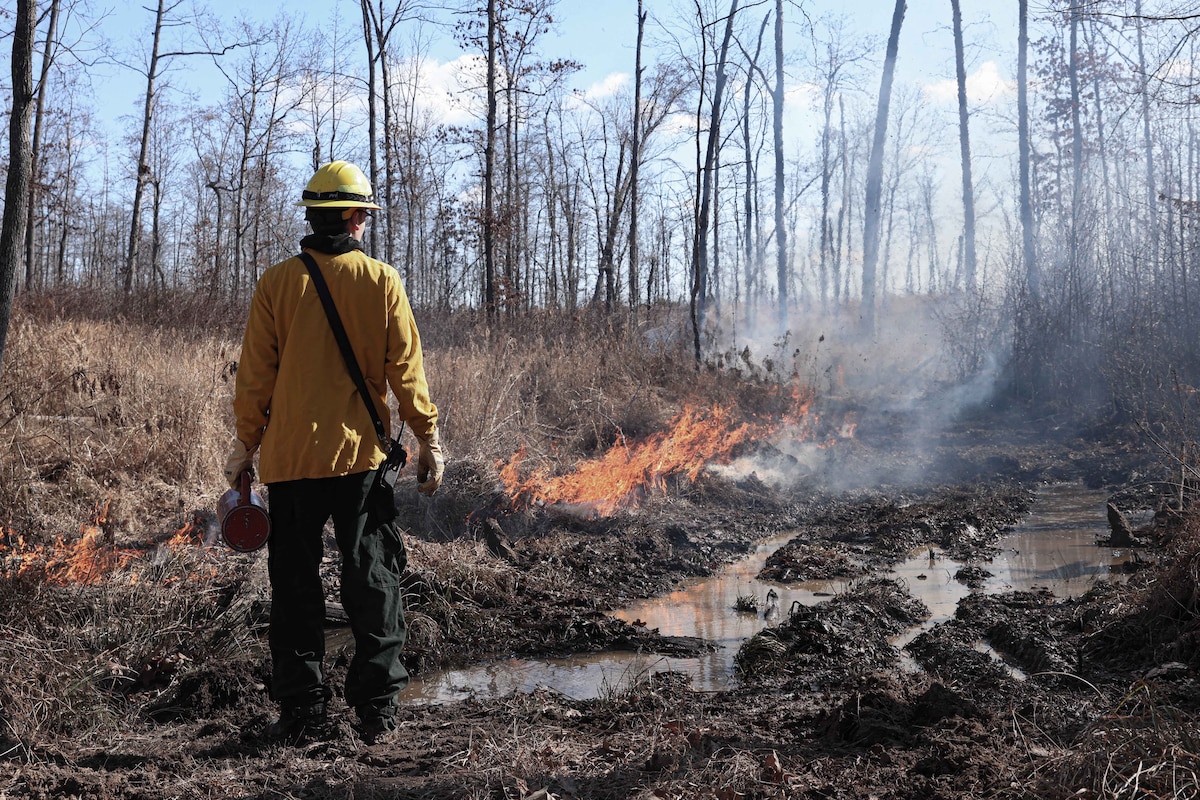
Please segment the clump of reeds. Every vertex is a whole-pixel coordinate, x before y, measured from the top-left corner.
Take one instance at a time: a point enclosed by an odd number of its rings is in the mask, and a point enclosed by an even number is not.
[[[759,599],[757,594],[750,593],[743,595],[738,595],[735,600],[734,609],[737,613],[757,614],[759,606]]]

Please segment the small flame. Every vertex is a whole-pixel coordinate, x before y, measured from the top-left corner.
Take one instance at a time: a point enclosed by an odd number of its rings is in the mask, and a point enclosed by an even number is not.
[[[50,546],[29,543],[24,536],[10,528],[0,528],[0,575],[32,578],[50,585],[92,585],[129,566],[137,559],[146,555],[148,550],[116,547],[106,532],[110,502],[105,501],[97,506],[87,523],[81,526],[79,540],[68,541],[59,535]],[[197,538],[194,519],[162,544],[167,547],[194,546],[202,541],[203,535]],[[130,575],[130,581],[135,584],[139,579],[136,573]]]

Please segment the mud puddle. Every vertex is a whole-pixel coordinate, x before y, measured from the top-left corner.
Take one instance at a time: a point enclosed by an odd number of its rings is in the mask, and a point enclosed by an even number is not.
[[[1129,551],[1098,546],[1097,540],[1106,538],[1109,532],[1105,508],[1108,495],[1104,490],[1090,490],[1076,484],[1049,484],[1040,489],[1029,516],[998,542],[1000,552],[989,561],[968,565],[946,557],[935,548],[922,548],[892,569],[891,575],[908,583],[910,592],[930,608],[932,625],[953,616],[958,602],[973,591],[959,574],[964,567],[978,569],[979,582],[974,591],[993,593],[1047,588],[1060,598],[1078,597],[1099,581],[1124,580],[1119,568],[1129,557]],[[1141,522],[1135,515],[1127,514],[1131,521]]]
[[[401,697],[404,701],[434,703],[531,691],[542,685],[580,700],[614,694],[654,672],[672,670],[690,675],[694,691],[714,691],[731,688],[736,681],[733,660],[742,642],[786,616],[794,603],[812,605],[846,589],[851,581],[822,581],[794,584],[766,583],[756,578],[768,555],[792,538],[790,533],[761,543],[752,554],[714,576],[687,582],[666,596],[639,602],[613,613],[622,620],[658,629],[663,635],[700,637],[722,645],[717,651],[700,657],[680,658],[634,653],[613,652],[550,660],[507,659],[464,670],[453,670],[416,677]],[[953,616],[957,603],[973,591],[992,593],[1046,587],[1060,597],[1078,596],[1098,581],[1121,579],[1111,568],[1128,558],[1127,553],[1095,545],[1107,534],[1106,493],[1071,484],[1043,486],[1027,519],[999,541],[1000,552],[992,561],[968,566],[949,558],[935,548],[923,547],[893,568],[889,575],[906,582],[910,593],[930,608],[930,620],[892,641],[899,648],[922,631]],[[963,567],[982,568],[974,590],[959,578]],[[752,602],[758,607],[752,612],[735,610]]]

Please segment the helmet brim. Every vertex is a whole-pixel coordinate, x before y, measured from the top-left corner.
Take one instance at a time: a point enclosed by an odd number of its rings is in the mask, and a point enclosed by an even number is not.
[[[375,210],[383,210],[383,207],[375,203],[367,201],[335,200],[302,200],[296,203],[297,207],[316,208],[361,208]]]

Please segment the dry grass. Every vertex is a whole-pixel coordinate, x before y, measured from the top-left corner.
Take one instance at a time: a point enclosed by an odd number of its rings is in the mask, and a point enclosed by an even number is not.
[[[719,375],[693,368],[680,339],[674,344],[653,344],[638,330],[609,328],[600,321],[585,318],[528,322],[492,331],[477,320],[461,320],[459,329],[443,343],[437,335],[443,325],[433,324],[434,335],[424,334],[431,390],[442,414],[443,433],[453,444],[452,454],[485,461],[508,460],[518,447],[526,447],[531,467],[556,459],[574,459],[607,447],[621,434],[636,437],[660,428],[686,397],[727,395]]]
[[[1171,531],[1169,545],[1161,560],[1167,566],[1151,581],[1145,583],[1118,603],[1110,605],[1094,623],[1095,630],[1085,640],[1086,656],[1112,666],[1140,671],[1172,661],[1185,663],[1194,668],[1200,663],[1200,517],[1193,515],[1182,519]]]
[[[13,666],[11,678],[0,685],[0,747],[8,731],[22,742],[110,726],[129,711],[127,697],[170,699],[173,684],[199,662],[241,657],[257,647],[248,624],[249,605],[264,592],[262,571],[218,548],[156,546],[195,520],[210,519],[224,487],[219,475],[232,429],[231,403],[245,309],[222,309],[198,296],[120,303],[80,293],[23,300],[14,311],[0,379],[0,661]],[[421,317],[432,394],[442,413],[443,440],[452,460],[490,465],[507,459],[523,445],[529,464],[552,461],[563,466],[612,442],[622,433],[633,436],[653,430],[689,398],[737,402],[736,375],[692,368],[682,337],[666,333],[677,320],[659,319],[654,337],[595,318],[559,318],[489,326],[470,316]],[[424,543],[412,541],[411,644],[439,660],[445,639],[495,622],[487,609],[510,598],[522,577],[475,542]],[[91,541],[109,571],[80,585],[54,585],[53,567]]]
[[[255,646],[248,618],[255,593],[247,589],[254,578],[251,559],[212,549],[163,545],[92,583],[55,586],[27,577],[0,574],[0,661],[9,669],[0,698],[1,713],[20,740],[29,744],[47,736],[84,733],[115,725],[120,717],[132,711],[126,698],[136,692],[139,704],[153,704],[192,663],[209,659],[219,662],[242,656]]]
[[[99,503],[110,503],[108,530],[130,534],[181,527],[192,510],[213,507],[222,488],[219,473],[232,431],[231,402],[243,320],[233,313],[202,321],[196,298],[172,299],[185,312],[173,321],[144,303],[139,314],[107,313],[74,296],[55,302],[40,297],[35,308],[16,308],[0,375],[0,524],[45,540],[75,536],[89,509]],[[450,457],[489,463],[508,460],[522,446],[529,466],[568,462],[606,447],[620,435],[637,436],[656,429],[689,397],[737,403],[736,375],[692,368],[680,336],[655,336],[677,344],[650,344],[643,333],[587,318],[508,323],[494,330],[470,315],[421,316],[432,395],[440,410],[443,441]]]
[[[214,505],[219,489],[219,467],[229,440],[234,351],[228,339],[198,334],[184,334],[112,321],[37,319],[19,313],[10,332],[0,387],[0,444],[6,455],[0,459],[0,502],[7,518],[0,521],[26,535],[49,537],[75,534],[83,517],[97,503],[111,500],[109,530],[140,534],[183,525],[183,511]]]
[[[1197,736],[1197,721],[1194,716],[1151,697],[1147,687],[1143,685],[1135,688],[1076,736],[1071,748],[1042,763],[1037,777],[1031,783],[1041,788],[1041,797],[1110,798],[1145,798],[1149,800],[1170,800],[1200,796],[1200,740]]]

